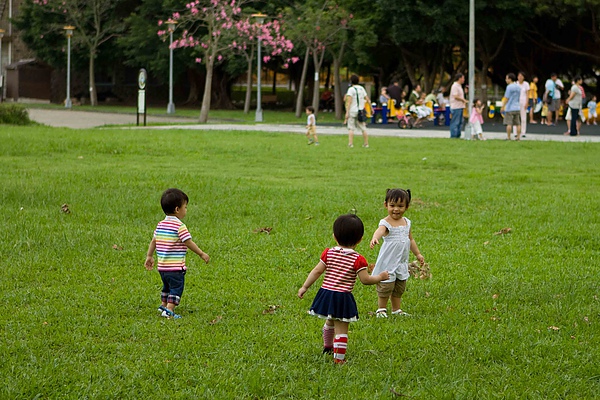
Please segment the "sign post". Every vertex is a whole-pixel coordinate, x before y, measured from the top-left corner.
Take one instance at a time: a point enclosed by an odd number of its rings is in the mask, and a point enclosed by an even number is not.
[[[142,68],[139,72],[138,77],[138,91],[137,114],[136,123],[139,127],[139,120],[140,114],[143,114],[143,125],[146,126],[146,100],[145,91],[147,80],[147,74],[146,70]]]

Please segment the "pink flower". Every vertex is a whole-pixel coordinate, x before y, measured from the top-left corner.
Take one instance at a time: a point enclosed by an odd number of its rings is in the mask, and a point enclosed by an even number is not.
[[[163,25],[163,21],[161,20],[158,21],[158,26],[162,26]]]
[[[202,61],[202,59],[200,58],[196,58],[195,61],[197,63],[201,63]]]

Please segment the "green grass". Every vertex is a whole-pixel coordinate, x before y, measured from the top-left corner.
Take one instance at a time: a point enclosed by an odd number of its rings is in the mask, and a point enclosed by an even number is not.
[[[179,398],[250,399],[291,398],[390,399],[394,392],[418,399],[509,398],[595,398],[600,392],[599,328],[600,184],[599,145],[587,143],[468,141],[371,137],[371,149],[347,149],[343,136],[322,136],[320,147],[305,146],[303,136],[255,132],[72,130],[32,127],[5,127],[0,130],[0,209],[2,213],[0,295],[5,310],[0,315],[1,399],[54,398]],[[320,281],[300,301],[295,294],[325,247],[333,245],[331,227],[335,217],[354,208],[366,224],[365,240],[356,249],[373,263],[378,251],[368,249],[368,240],[385,212],[382,205],[386,187],[410,187],[415,198],[406,216],[413,221],[413,234],[433,273],[432,280],[409,280],[403,304],[412,318],[380,320],[368,314],[376,309],[375,287],[357,284],[354,292],[362,319],[351,325],[347,364],[339,367],[321,354],[321,321],[306,314]],[[178,311],[184,319],[168,321],[157,316],[160,277],[142,267],[154,226],[163,217],[158,200],[163,189],[178,186],[191,197],[186,222],[197,244],[213,258],[208,266],[189,253],[186,289]],[[255,234],[254,228],[273,227],[271,234]],[[262,314],[271,305],[281,306],[272,314]],[[493,235],[507,226],[512,233]],[[60,212],[66,202],[71,213]]]

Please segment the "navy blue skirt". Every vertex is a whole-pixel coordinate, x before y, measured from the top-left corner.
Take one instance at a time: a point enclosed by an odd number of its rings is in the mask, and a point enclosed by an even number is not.
[[[312,315],[327,319],[339,320],[345,322],[353,322],[358,320],[358,312],[355,300],[351,292],[337,292],[322,288],[320,288],[313,302],[309,312]]]

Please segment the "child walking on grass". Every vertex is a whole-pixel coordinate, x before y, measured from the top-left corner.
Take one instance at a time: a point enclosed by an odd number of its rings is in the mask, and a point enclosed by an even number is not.
[[[486,140],[483,136],[482,125],[484,121],[482,113],[485,107],[479,99],[475,99],[474,103],[469,121],[472,125],[472,129],[473,137],[480,140]]]
[[[384,205],[389,215],[379,222],[379,226],[374,233],[370,243],[371,248],[379,244],[380,239],[385,238],[372,273],[376,277],[385,272],[389,272],[389,278],[377,284],[378,302],[378,308],[376,314],[377,318],[387,318],[387,303],[391,296],[392,315],[410,315],[401,309],[401,300],[406,287],[406,283],[409,276],[408,264],[409,258],[409,251],[412,251],[421,265],[426,262],[421,254],[415,241],[412,236],[411,223],[404,215],[409,206],[411,198],[410,190],[396,189],[387,189]]]
[[[161,294],[161,304],[159,311],[163,317],[172,318],[181,318],[181,316],[174,313],[174,308],[179,304],[184,288],[184,279],[187,268],[185,264],[185,260],[187,249],[191,250],[202,258],[207,264],[210,259],[209,255],[203,252],[194,242],[186,226],[181,220],[186,216],[189,199],[185,193],[178,189],[171,188],[166,190],[161,196],[161,206],[166,215],[165,219],[159,222],[149,246],[145,263],[146,270],[152,270],[154,265],[153,254],[156,250],[158,261],[157,267],[163,283]]]
[[[308,106],[305,110],[307,116],[307,123],[306,130],[307,128],[306,136],[308,140],[308,145],[314,144],[319,146],[318,138],[316,132],[316,118],[314,114],[314,107]]]
[[[319,263],[315,266],[298,292],[298,297],[302,298],[311,285],[325,272],[324,280],[310,308],[310,314],[326,320],[322,330],[324,353],[333,353],[334,362],[338,364],[344,364],[348,340],[348,333],[349,323],[358,320],[358,311],[352,292],[357,276],[364,285],[371,285],[388,278],[388,273],[384,271],[377,275],[370,276],[367,271],[367,262],[364,257],[355,251],[356,246],[361,242],[364,232],[364,226],[359,217],[353,214],[346,214],[337,218],[333,226],[334,237],[338,246],[331,248],[326,248],[321,255]]]

